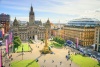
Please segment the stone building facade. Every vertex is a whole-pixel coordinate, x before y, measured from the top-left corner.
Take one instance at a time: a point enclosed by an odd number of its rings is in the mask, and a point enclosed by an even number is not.
[[[14,19],[13,26],[13,32],[14,36],[19,36],[23,42],[24,41],[25,41],[29,39],[36,39],[34,40],[40,39],[44,39],[45,37],[45,32],[47,28],[48,30],[48,38],[52,37],[51,36],[51,24],[49,20],[49,18],[46,23],[43,24],[41,21],[42,20],[39,20],[35,21],[35,15],[33,9],[33,7],[31,6],[29,14],[29,22],[27,22],[27,25],[20,25],[16,18]]]
[[[0,13],[0,25],[2,25],[3,30],[4,28],[4,33],[7,33],[9,30],[10,16],[10,15],[2,13],[1,15]]]
[[[100,52],[100,24],[98,24],[95,28],[95,33],[94,40],[95,46],[95,50]]]
[[[94,34],[95,36],[94,32],[95,34],[95,29],[96,23],[100,22],[99,20],[91,18],[79,18],[81,19],[76,19],[68,22],[64,27],[64,39],[66,40],[70,40],[74,42],[75,43],[77,43],[77,37],[78,39],[79,45],[86,46],[90,46],[94,44]]]

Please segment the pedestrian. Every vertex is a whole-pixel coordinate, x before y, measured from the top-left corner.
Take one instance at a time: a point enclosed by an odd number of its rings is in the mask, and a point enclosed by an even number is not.
[[[71,63],[70,62],[70,67],[71,67]]]
[[[10,63],[9,66],[10,67]]]
[[[46,62],[46,60],[43,61]]]
[[[55,60],[52,60],[52,64],[54,61]]]
[[[62,62],[62,60],[60,63],[61,66]]]

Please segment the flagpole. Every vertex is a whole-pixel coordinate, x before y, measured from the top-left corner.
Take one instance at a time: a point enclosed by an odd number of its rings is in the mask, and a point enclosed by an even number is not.
[[[2,49],[0,49],[0,67],[2,67]]]
[[[8,51],[7,44],[7,38],[6,40],[6,53],[8,53],[8,52],[7,49]]]

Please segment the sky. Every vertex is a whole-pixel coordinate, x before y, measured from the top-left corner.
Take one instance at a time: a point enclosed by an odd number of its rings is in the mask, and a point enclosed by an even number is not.
[[[31,5],[32,4],[35,15],[35,20],[41,20],[42,22],[46,22],[49,17],[49,20],[53,23],[66,23],[71,20],[81,18],[95,18],[99,20],[100,20],[100,0],[0,0],[0,13],[10,14],[9,15],[11,16],[11,21],[13,21],[16,16],[17,20],[25,21],[29,21],[29,13]]]

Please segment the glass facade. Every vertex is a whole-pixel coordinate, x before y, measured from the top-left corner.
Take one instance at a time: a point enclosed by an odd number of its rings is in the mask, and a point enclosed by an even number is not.
[[[82,19],[77,19],[70,21],[65,25],[70,26],[83,26],[90,27],[94,27],[96,24],[100,22],[99,20],[90,18],[80,18]]]

